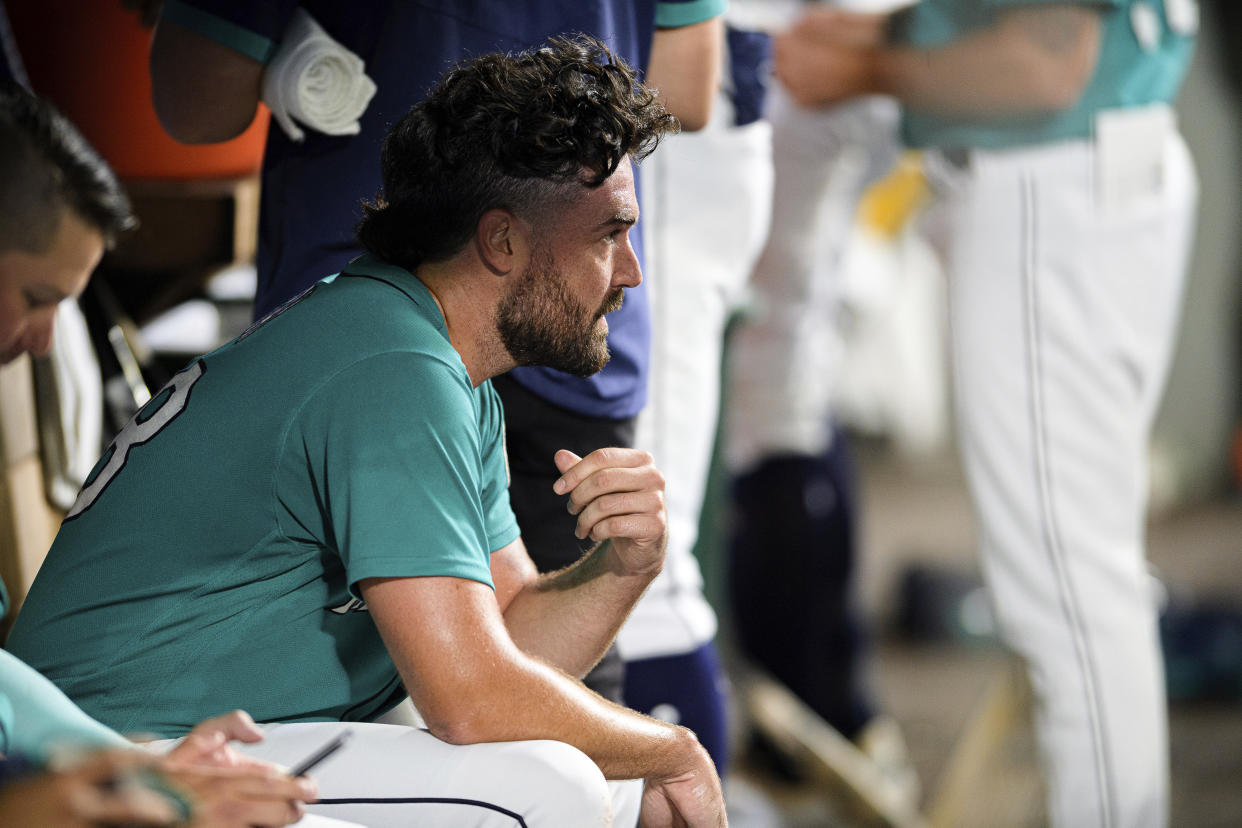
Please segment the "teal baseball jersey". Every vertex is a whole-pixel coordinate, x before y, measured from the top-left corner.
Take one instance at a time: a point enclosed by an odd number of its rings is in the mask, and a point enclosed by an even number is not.
[[[489,554],[519,537],[508,501],[502,407],[489,381],[473,387],[430,292],[412,274],[365,255],[232,342],[188,365],[134,417],[101,458],[67,517],[16,623],[8,648],[59,686],[89,714],[121,732],[181,733],[203,718],[241,706],[260,721],[366,720],[382,713],[402,698],[401,682],[356,588],[360,580],[377,577],[451,576],[490,584]]]
[[[997,149],[1092,136],[1097,112],[1108,109],[1123,109],[1174,101],[1188,68],[1198,28],[1197,0],[1101,0],[1083,5],[1097,8],[1101,16],[1100,50],[1095,71],[1077,104],[1060,112],[985,120],[947,117],[908,108],[903,117],[903,136],[908,146]],[[1042,5],[1064,5],[1063,0],[923,0],[911,9],[899,39],[917,47],[936,48],[993,23],[998,15],[1015,8],[1033,8]]]

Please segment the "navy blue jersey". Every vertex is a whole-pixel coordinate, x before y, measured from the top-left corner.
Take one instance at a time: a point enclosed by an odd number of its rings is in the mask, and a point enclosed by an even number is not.
[[[168,0],[164,17],[266,63],[272,56],[294,10],[302,5],[333,38],[362,58],[379,90],[362,116],[360,135],[335,137],[309,130],[303,143],[294,143],[279,128],[270,130],[264,161],[258,259],[259,283],[255,314],[260,317],[362,252],[354,237],[363,199],[373,199],[380,185],[380,150],[387,129],[432,88],[445,70],[459,60],[494,51],[515,51],[537,46],[553,34],[583,32],[601,39],[632,67],[646,67],[655,27],[683,27],[721,14],[726,0],[543,0],[518,4],[503,0],[433,0],[342,3],[332,0]],[[609,317],[611,361],[602,372],[585,380],[542,367],[515,369],[514,378],[547,400],[589,416],[621,418],[635,415],[644,405],[650,333],[645,289],[628,290],[624,307]],[[642,262],[641,231],[630,236]]]

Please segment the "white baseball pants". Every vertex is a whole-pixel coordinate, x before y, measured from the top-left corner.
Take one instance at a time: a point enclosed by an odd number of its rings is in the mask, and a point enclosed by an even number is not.
[[[1036,700],[1036,729],[1050,791],[1049,812],[1053,826],[1162,826],[1168,819],[1167,719],[1155,591],[1145,563],[1144,541],[1148,438],[1176,338],[1197,196],[1195,173],[1184,143],[1171,125],[1146,158],[1137,146],[1151,137],[1149,124],[1129,142],[1077,141],[1009,151],[973,151],[956,168],[937,153],[928,158],[930,179],[942,197],[945,265],[949,278],[952,349],[960,449],[976,509],[983,568],[1003,637],[1028,665]]]
[[[452,826],[456,828],[564,828],[568,826],[628,828],[637,824],[642,792],[642,780],[608,782],[593,761],[576,748],[552,740],[454,745],[441,741],[423,729],[397,724],[331,722],[264,725],[265,741],[252,745],[234,745],[245,754],[292,768],[343,730],[353,731],[345,745],[308,774],[319,784],[320,801],[307,809],[311,815],[337,819],[374,828],[407,828],[411,826]]]

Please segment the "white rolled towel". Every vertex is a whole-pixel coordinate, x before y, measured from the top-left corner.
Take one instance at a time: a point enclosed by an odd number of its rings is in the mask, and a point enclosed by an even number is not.
[[[364,61],[331,37],[303,8],[297,8],[276,53],[264,74],[262,96],[277,122],[291,139],[300,142],[306,136],[293,119],[308,127],[330,135],[354,135],[360,132],[359,118],[376,92],[376,84],[365,73]]]

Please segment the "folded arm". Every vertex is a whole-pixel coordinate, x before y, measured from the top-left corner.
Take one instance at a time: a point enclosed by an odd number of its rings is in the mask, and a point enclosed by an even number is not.
[[[669,749],[686,753],[688,731],[672,728],[608,703],[575,680],[597,663],[636,600],[663,566],[667,521],[663,498],[664,480],[647,451],[606,448],[582,458],[562,449],[553,459],[562,474],[553,489],[567,498],[567,509],[578,516],[576,535],[600,543],[572,567],[539,576],[519,540],[492,554],[494,591],[478,581],[451,577],[364,579],[358,586],[419,711],[437,737],[456,743],[542,738],[563,740],[584,750],[615,778],[644,777],[663,767],[654,756]]]
[[[563,474],[557,492],[567,496],[567,509],[578,516],[576,536],[597,541],[597,546],[572,566],[538,577],[520,541],[493,555],[492,568],[497,594],[509,634],[521,649],[577,677],[583,677],[601,658],[637,600],[663,566],[667,522],[664,501],[664,480],[647,452],[607,447],[580,459],[569,451],[559,451],[554,459]]]
[[[1015,8],[1000,15],[995,23],[938,48],[921,48],[862,42],[844,33],[858,31],[858,22],[833,29],[831,9],[808,17],[775,41],[776,74],[799,103],[809,106],[830,104],[861,94],[892,94],[908,106],[942,115],[984,118],[1057,111],[1073,105],[1081,96],[1095,69],[1100,46],[1100,14],[1090,5],[1069,3]]]
[[[510,601],[501,604],[505,623],[510,636],[521,650],[552,665],[576,678],[582,678],[597,664],[613,640],[630,610],[650,581],[650,576],[623,574],[612,564],[608,544],[601,544],[570,567],[539,577],[520,539],[492,555],[492,571],[499,601],[505,591],[511,595]]]
[[[719,782],[709,757],[689,730],[652,719],[603,699],[570,675],[585,673],[608,645],[632,605],[663,565],[666,525],[662,477],[646,452],[627,449],[602,449],[582,459],[563,450],[554,459],[562,473],[555,490],[567,496],[569,510],[578,515],[577,534],[601,543],[578,563],[558,572],[537,576],[519,540],[492,555],[495,591],[476,581],[447,577],[364,579],[358,587],[415,704],[433,735],[454,744],[541,739],[559,740],[582,750],[597,763],[608,779],[647,778],[644,813],[676,811],[689,825],[723,826],[724,814]]]
[[[452,744],[550,739],[576,746],[596,762],[607,778],[645,778],[653,791],[660,791],[689,825],[721,826],[725,824],[719,781],[709,758],[691,731],[646,717],[605,700],[562,671],[522,651],[509,635],[494,592],[483,583],[450,577],[364,579],[359,586],[375,622],[415,704],[433,735]]]

